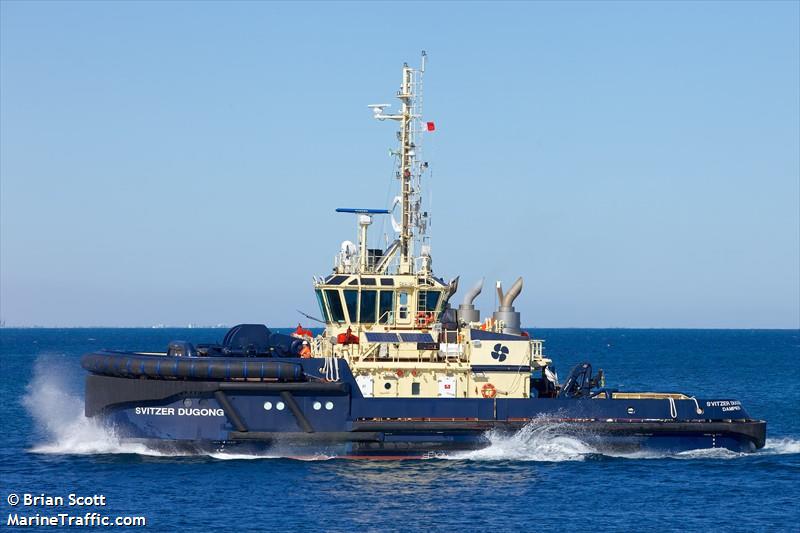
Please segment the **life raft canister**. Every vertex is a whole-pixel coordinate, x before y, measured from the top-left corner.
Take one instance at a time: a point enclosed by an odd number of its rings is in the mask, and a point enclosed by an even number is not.
[[[352,334],[352,330],[349,326],[345,333],[337,334],[337,344],[343,345],[354,344],[359,344],[359,337]]]
[[[301,324],[298,324],[297,328],[295,329],[294,334],[295,335],[299,337],[309,337],[313,338],[313,332],[307,329],[304,329]]]
[[[490,383],[486,383],[481,389],[481,393],[484,398],[494,398],[497,393],[496,387]]]

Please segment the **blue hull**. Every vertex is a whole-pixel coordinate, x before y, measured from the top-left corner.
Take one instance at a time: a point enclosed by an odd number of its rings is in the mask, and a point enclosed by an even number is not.
[[[512,435],[523,428],[546,425],[565,435],[574,436],[600,451],[631,452],[650,450],[673,453],[703,448],[723,448],[746,453],[765,446],[766,422],[751,420],[742,406],[735,400],[598,399],[527,398],[523,399],[411,398],[364,398],[345,364],[339,382],[255,380],[138,379],[101,372],[88,375],[86,385],[86,415],[103,418],[123,438],[141,440],[157,446],[200,449],[281,450],[284,455],[330,455],[350,457],[422,457],[434,454],[479,449],[490,445],[489,432]],[[319,368],[321,360],[276,360],[272,363],[289,363],[310,369]]]

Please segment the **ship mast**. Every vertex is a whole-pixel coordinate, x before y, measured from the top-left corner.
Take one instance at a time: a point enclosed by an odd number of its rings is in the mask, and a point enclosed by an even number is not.
[[[401,253],[399,273],[404,274],[410,273],[410,264],[413,260],[411,247],[413,236],[411,224],[411,172],[412,168],[411,135],[411,111],[413,94],[412,81],[413,70],[404,63],[403,72],[403,81],[398,97],[401,101],[401,149],[400,153],[401,163],[401,206],[402,216],[400,242],[400,249]]]
[[[419,151],[416,134],[421,130],[421,99],[422,75],[425,69],[426,54],[423,50],[420,69],[415,69],[404,64],[402,72],[402,84],[396,96],[402,103],[398,114],[388,114],[383,111],[390,104],[376,104],[370,105],[374,112],[374,118],[381,120],[389,119],[400,122],[400,129],[398,133],[401,148],[395,154],[399,156],[399,177],[401,184],[399,202],[401,207],[400,246],[399,274],[411,274],[414,270],[414,232],[415,226],[419,235],[424,235],[427,224],[427,213],[420,214],[420,175],[426,166],[419,163],[417,159]],[[421,270],[429,270],[430,260],[425,260]]]

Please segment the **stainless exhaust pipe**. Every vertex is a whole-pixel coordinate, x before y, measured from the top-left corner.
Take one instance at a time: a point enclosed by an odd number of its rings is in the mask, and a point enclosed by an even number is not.
[[[466,324],[480,322],[480,312],[475,307],[473,303],[475,299],[481,293],[483,286],[484,280],[482,277],[465,295],[463,300],[458,309],[458,317],[460,322]]]
[[[506,310],[503,308],[513,308],[513,304],[514,300],[518,297],[522,290],[523,286],[523,278],[519,277],[512,286],[506,294],[498,301],[502,302],[500,310]]]
[[[503,292],[499,281],[497,285],[498,299],[498,309],[493,314],[494,321],[503,321],[504,325],[503,333],[521,334],[520,313],[515,311],[513,304],[515,300],[521,292],[523,287],[523,278],[519,277],[504,296]]]

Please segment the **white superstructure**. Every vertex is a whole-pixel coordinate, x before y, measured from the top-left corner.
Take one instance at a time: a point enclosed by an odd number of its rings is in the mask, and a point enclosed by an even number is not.
[[[426,56],[423,51],[421,66],[417,69],[403,65],[400,89],[397,94],[400,104],[395,113],[388,104],[370,104],[376,119],[397,122],[399,147],[391,153],[397,157],[396,176],[399,182],[399,193],[391,209],[340,208],[336,211],[357,215],[358,243],[344,240],[336,257],[333,272],[328,276],[315,278],[314,287],[326,327],[324,333],[311,341],[311,351],[314,356],[327,358],[325,374],[334,380],[338,358],[346,358],[365,396],[466,398],[489,397],[525,398],[529,396],[531,374],[547,377],[543,370],[551,362],[542,356],[542,342],[531,339],[519,328],[519,314],[514,311],[513,302],[523,288],[520,277],[504,295],[498,281],[499,309],[483,322],[472,304],[483,283],[469,290],[457,311],[448,304],[458,287],[458,278],[446,282],[433,274],[429,242],[426,233],[430,216],[422,207],[422,183],[429,165],[421,159],[421,137],[433,125],[423,120],[421,98]],[[390,216],[395,236],[385,248],[369,248],[368,233],[374,216]],[[394,220],[393,211],[398,204],[400,208],[400,221]]]

